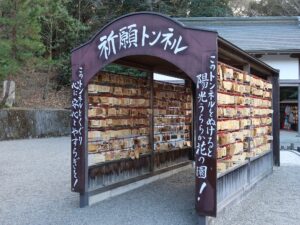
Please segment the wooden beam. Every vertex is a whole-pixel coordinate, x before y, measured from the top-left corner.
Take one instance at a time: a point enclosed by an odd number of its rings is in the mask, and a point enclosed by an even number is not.
[[[280,142],[279,142],[280,122],[280,102],[279,104],[280,97],[279,82],[278,75],[270,78],[270,79],[272,82],[272,87],[273,85],[272,92],[272,96],[273,116],[272,128],[273,140],[273,155],[274,165],[276,166],[280,166],[280,150],[279,146]]]
[[[150,127],[149,132],[150,130],[149,137],[149,143],[151,152],[150,165],[150,172],[153,172],[154,170],[154,162],[155,158],[154,145],[154,85],[153,72],[151,72],[149,71],[147,75],[148,75],[149,82],[150,96],[150,105],[149,124]]]

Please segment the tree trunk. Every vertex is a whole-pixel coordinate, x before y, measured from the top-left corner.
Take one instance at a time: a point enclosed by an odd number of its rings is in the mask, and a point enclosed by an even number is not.
[[[53,22],[51,17],[50,20],[50,30],[49,34],[50,32],[49,39],[49,58],[52,62],[52,52],[53,48],[52,44],[53,40]]]
[[[11,35],[12,41],[12,49],[11,54],[14,60],[15,59],[17,58],[17,42],[16,44],[17,40],[17,0],[14,0],[13,3],[13,7],[14,7],[13,11],[12,16],[14,22],[13,23]]]
[[[0,107],[5,105],[6,102],[9,96],[9,93],[11,81],[9,80],[8,79],[7,86],[6,87],[4,96],[2,100],[1,99]]]
[[[146,0],[147,5],[148,4],[150,11],[153,11],[153,0]]]
[[[78,0],[78,20],[81,24],[81,0]],[[79,38],[79,28],[78,26],[76,33],[76,42],[78,42]]]
[[[50,65],[49,64],[48,70],[46,76],[46,83],[44,88],[43,99],[44,100],[46,100],[48,98],[49,88],[50,81],[49,77],[52,70],[52,66]]]

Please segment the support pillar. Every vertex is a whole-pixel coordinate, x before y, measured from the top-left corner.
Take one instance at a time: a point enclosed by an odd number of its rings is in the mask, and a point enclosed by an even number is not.
[[[150,129],[149,142],[151,151],[150,168],[150,172],[153,172],[154,170],[155,154],[154,149],[154,86],[153,88],[154,82],[154,76],[153,71],[148,71],[147,73],[149,81],[150,89],[150,110],[149,121]]]
[[[297,137],[300,137],[300,122],[299,118],[300,114],[300,83],[298,86],[298,99],[297,100],[298,104],[297,108],[298,106],[298,119],[297,117],[298,121],[298,132]]]
[[[88,183],[88,172],[89,168],[88,164],[88,91],[87,87],[84,91],[84,100],[87,104],[84,104],[84,128],[84,133],[85,137],[83,142],[84,146],[82,151],[84,151],[82,155],[84,156],[84,168],[81,173],[82,173],[83,178],[84,182],[84,188],[83,192],[80,192],[80,209],[89,205],[89,196],[88,192],[89,188]]]
[[[250,69],[250,64],[245,64],[243,67],[243,71],[244,71],[250,75],[250,71],[251,67]]]
[[[81,208],[85,207],[89,205],[89,200],[88,193],[86,192],[84,193],[80,193],[80,208]]]
[[[198,221],[197,225],[208,225],[208,217],[204,216],[198,216]]]
[[[273,155],[274,165],[276,166],[280,166],[280,151],[279,147],[280,143],[280,136],[279,138],[280,130],[280,114],[279,116],[280,108],[279,104],[280,98],[279,78],[278,76],[273,76],[271,80],[272,80],[273,89],[272,91],[272,95],[273,113],[273,122],[272,126],[273,126],[272,132],[273,136],[273,145],[272,143],[273,151]]]
[[[300,84],[298,84],[298,97],[297,101],[298,103],[297,107],[298,111],[298,132],[297,136],[300,137],[300,115],[299,111],[300,107],[299,109],[300,105]],[[300,79],[300,56],[298,59],[298,74],[299,72],[298,76],[298,79]]]

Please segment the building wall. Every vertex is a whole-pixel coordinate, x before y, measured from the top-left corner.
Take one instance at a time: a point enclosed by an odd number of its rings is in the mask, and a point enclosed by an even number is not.
[[[294,86],[294,88],[298,89],[298,98],[296,102],[294,98],[287,99],[283,99],[280,103],[280,129],[286,129],[300,132],[300,115],[299,111],[300,101],[300,94],[299,92],[300,88],[299,81],[300,77],[299,64],[299,58],[293,58],[287,55],[264,55],[261,60],[273,67],[280,70],[280,87],[284,88],[288,87],[289,91],[293,89],[289,86]],[[294,123],[285,122],[289,117],[286,115],[285,110],[287,106],[291,107],[293,115],[295,116]],[[284,89],[280,89],[280,95],[285,96]]]
[[[279,69],[280,71],[280,79],[299,79],[299,59],[297,58],[291,58],[290,56],[286,55],[265,55],[259,59],[263,61],[266,63],[276,69]]]

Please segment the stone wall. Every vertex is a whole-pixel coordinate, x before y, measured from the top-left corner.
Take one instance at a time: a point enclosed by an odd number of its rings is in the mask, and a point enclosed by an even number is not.
[[[33,138],[44,137],[65,136],[70,134],[70,110],[34,109],[20,109],[16,108],[14,109],[0,109],[0,140],[19,139]]]

